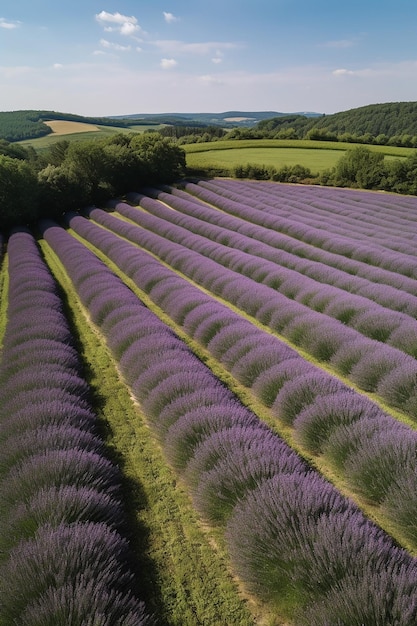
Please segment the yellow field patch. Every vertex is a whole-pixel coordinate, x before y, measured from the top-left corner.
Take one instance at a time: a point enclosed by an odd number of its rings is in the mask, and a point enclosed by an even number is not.
[[[98,131],[100,130],[96,125],[87,123],[61,120],[52,120],[43,122],[51,128],[54,134],[60,135],[64,135],[83,132],[87,132]]]

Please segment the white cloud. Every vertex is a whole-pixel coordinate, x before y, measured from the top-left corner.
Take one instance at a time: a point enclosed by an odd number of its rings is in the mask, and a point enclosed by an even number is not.
[[[217,77],[212,75],[202,75],[198,77],[199,82],[200,82],[206,85],[221,85],[225,83]]]
[[[211,59],[214,64],[221,64],[223,60],[223,54],[220,50],[216,50],[215,56]]]
[[[229,42],[203,42],[187,43],[176,40],[157,40],[152,43],[162,52],[173,54],[191,54],[204,55],[215,54],[219,56],[219,51],[224,50],[235,49],[239,47],[237,44]]]
[[[58,70],[63,68],[64,67],[63,64],[59,63],[54,63],[52,67],[54,68],[52,69],[56,69]]]
[[[107,49],[110,49],[118,51],[129,51],[131,48],[130,44],[129,46],[124,46],[114,43],[107,41],[109,40],[101,39],[100,42],[101,46]]]
[[[95,17],[98,23],[103,27],[106,32],[118,32],[123,35],[128,36],[132,36],[139,32],[143,32],[136,17],[132,16],[126,16],[117,12],[118,13],[109,13],[105,11],[101,11],[98,15],[97,13]]]
[[[0,28],[8,29],[11,30],[19,27],[21,22],[15,21],[14,22],[8,21],[4,18],[0,18]]]
[[[341,68],[333,71],[332,74],[336,76],[352,75],[356,75],[354,71],[343,68]]]
[[[171,58],[172,59],[163,58],[161,61],[160,65],[164,70],[171,69],[176,66],[177,66],[177,62],[175,59]]]
[[[166,12],[164,11],[163,13],[165,21],[168,23],[170,23],[178,21],[178,18],[171,13],[170,12]]]

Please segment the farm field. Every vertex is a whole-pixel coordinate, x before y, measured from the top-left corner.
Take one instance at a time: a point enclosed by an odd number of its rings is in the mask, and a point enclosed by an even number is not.
[[[47,149],[57,141],[64,139],[70,141],[80,141],[107,137],[121,133],[144,132],[149,129],[156,129],[161,128],[157,125],[142,125],[134,124],[127,128],[112,126],[104,126],[70,121],[56,120],[48,123],[53,130],[53,133],[39,138],[15,142],[26,146],[30,146],[39,151]]]
[[[243,148],[239,149],[231,149],[199,152],[187,154],[187,166],[192,168],[221,167],[232,168],[240,165],[253,164],[269,166],[273,166],[279,168],[285,165],[293,165],[302,164],[316,174],[324,170],[335,166],[338,160],[343,153],[337,150],[315,150],[299,148]]]
[[[417,197],[265,182],[212,179],[138,190],[103,207],[65,215],[62,224],[42,220],[35,233],[24,229],[5,238],[0,273],[0,382],[0,428],[3,444],[0,489],[3,498],[1,587],[5,601],[0,625],[54,623],[50,616],[68,615],[70,592],[78,585],[80,620],[105,607],[116,624],[307,626],[414,626],[417,621],[417,475],[415,467],[417,444],[417,252]],[[82,536],[88,536],[89,552],[62,565],[53,599],[45,551],[52,560],[64,540],[69,553],[78,554]],[[87,592],[95,579],[103,580],[92,601]],[[100,561],[95,560],[99,545],[104,547]],[[16,589],[26,589],[16,604]]]
[[[188,167],[196,169],[210,167],[231,168],[241,165],[249,164],[271,166],[278,168],[285,166],[302,165],[310,169],[313,174],[319,174],[324,170],[332,168],[346,151],[359,144],[332,143],[320,141],[294,140],[230,140],[198,144],[187,144],[182,146],[186,151]],[[387,160],[394,158],[404,158],[412,153],[412,149],[386,146],[366,146],[378,152],[383,152]]]

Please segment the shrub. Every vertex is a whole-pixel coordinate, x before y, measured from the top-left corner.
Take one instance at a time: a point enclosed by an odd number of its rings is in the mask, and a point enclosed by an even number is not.
[[[272,366],[276,365],[290,358],[295,355],[294,351],[289,347],[271,337],[269,346],[261,345],[253,348],[234,364],[231,370],[232,375],[247,387],[251,387],[254,382],[265,370],[269,370]]]
[[[196,449],[206,438],[219,431],[236,425],[243,426],[255,426],[258,422],[257,418],[243,407],[237,404],[232,397],[227,403],[225,399],[221,404],[203,406],[199,403],[195,408],[183,413],[169,428],[166,432],[164,440],[164,449],[167,457],[177,470],[183,470],[193,455]]]
[[[35,453],[40,453],[47,450],[67,450],[78,448],[79,450],[92,451],[103,454],[104,452],[104,446],[102,441],[92,433],[66,424],[62,425],[48,423],[19,433],[12,436],[8,436],[0,450],[0,468],[3,473],[19,462]]]
[[[273,413],[285,424],[291,425],[300,412],[313,402],[319,396],[330,395],[348,389],[337,379],[320,372],[314,373],[299,376],[293,380],[289,380],[285,382],[278,394],[272,406]]]
[[[271,437],[272,433],[267,427],[260,423],[254,426],[246,426],[238,425],[223,429],[215,433],[204,439],[198,447],[194,449],[194,454],[187,465],[184,472],[184,477],[187,483],[194,489],[198,484],[202,475],[215,467],[220,461],[231,457],[239,447],[245,449],[256,444],[257,441],[261,445],[266,438]]]
[[[23,502],[41,488],[56,487],[68,485],[89,487],[112,494],[118,494],[120,476],[117,468],[101,455],[94,452],[73,449],[68,450],[47,450],[38,454],[34,454],[12,468],[8,473],[3,476],[0,486],[0,493],[4,504],[14,504],[17,498]]]
[[[282,598],[282,594],[296,596],[296,603],[303,599],[306,589],[300,589],[300,581],[295,578],[295,569],[302,558],[305,547],[311,537],[311,525],[306,526],[306,519],[316,523],[324,515],[332,510],[335,515],[342,513],[346,509],[346,504],[331,487],[316,475],[295,473],[297,474],[277,474],[251,491],[242,502],[237,504],[228,522],[226,530],[226,538],[234,568],[249,590],[259,595],[264,599],[273,603]]]
[[[413,589],[416,583],[416,572],[414,563],[407,563],[396,568],[391,565],[388,572],[381,568],[376,568],[372,563],[364,568],[361,578],[354,574],[347,575],[319,601],[314,601],[305,608],[304,615],[299,617],[300,623],[306,626],[361,626],[371,624],[390,624],[398,626],[412,626],[417,618],[417,603],[414,597]]]
[[[294,350],[292,358],[288,358],[264,371],[257,377],[252,386],[252,389],[257,397],[268,407],[272,406],[278,394],[285,382],[301,375],[312,372],[312,366],[306,361],[298,356]]]
[[[392,418],[384,415],[377,420],[372,416],[367,416],[355,422],[346,425],[342,424],[331,433],[326,443],[323,443],[323,452],[326,458],[333,462],[336,467],[343,470],[345,463],[359,450],[366,449],[373,437],[377,434],[385,431],[390,433],[392,426]]]
[[[235,323],[222,328],[218,332],[210,341],[207,346],[210,353],[217,359],[221,360],[224,354],[240,340],[245,340],[253,336],[253,338],[258,335],[258,330],[248,322],[241,319]]]
[[[158,432],[163,440],[167,432],[174,423],[187,413],[199,408],[204,412],[206,406],[215,412],[219,407],[223,408],[234,402],[228,389],[220,385],[212,387],[204,387],[184,396],[175,397],[166,404],[159,414],[158,423]]]
[[[417,519],[416,515],[417,505],[417,476],[416,467],[410,469],[405,473],[396,473],[395,480],[391,482],[385,493],[384,499],[381,505],[381,509],[388,517],[394,521],[396,527],[398,527],[403,536],[417,546]]]
[[[349,376],[354,366],[364,357],[368,357],[371,352],[376,352],[377,347],[371,340],[367,340],[359,337],[358,339],[342,344],[330,359],[330,364],[341,374]]]
[[[9,550],[18,542],[32,538],[40,528],[45,526],[56,527],[62,524],[70,525],[79,522],[91,522],[104,523],[110,527],[119,528],[119,530],[124,527],[123,509],[120,501],[112,496],[89,487],[78,487],[70,485],[42,488],[26,501],[15,504],[10,510],[1,525],[2,531],[0,541],[3,549]]]
[[[401,353],[395,351],[387,347],[384,349],[378,349],[368,354],[364,354],[351,370],[350,375],[350,379],[362,389],[366,391],[375,391],[383,378],[394,369],[402,364],[406,360],[401,358]]]
[[[345,464],[345,472],[348,479],[363,494],[373,502],[382,502],[388,490],[398,477],[414,470],[417,450],[417,435],[406,427],[399,424],[396,429],[392,428],[389,432],[378,432],[373,437],[369,438],[365,446],[362,446],[349,456]]]
[[[246,495],[265,481],[279,474],[292,474],[304,471],[298,457],[276,437],[266,437],[261,441],[252,440],[249,436],[247,444],[237,445],[235,450],[231,451],[227,458],[219,459],[211,470],[205,471],[201,474],[193,499],[196,507],[205,518],[216,524],[225,524],[232,513],[235,506],[246,497]]]
[[[405,366],[400,366],[390,371],[379,380],[376,390],[377,394],[387,400],[391,405],[407,411],[407,404],[414,395],[417,385],[417,364],[411,362]],[[410,415],[414,415],[413,410]]]
[[[128,568],[128,543],[116,532],[104,524],[88,523],[77,523],[71,526],[61,525],[55,528],[47,526],[40,528],[33,539],[21,543],[12,550],[9,561],[5,564],[0,573],[2,582],[2,616],[9,623],[41,624],[40,617],[46,609],[46,619],[51,623],[51,612],[63,615],[70,621],[77,611],[82,620],[77,623],[97,623],[110,625],[111,621],[103,622],[100,617],[108,613],[123,620],[123,615],[131,615],[133,608],[139,608],[132,595],[130,587],[132,574]],[[136,615],[136,625],[143,623],[143,605]],[[121,601],[120,594],[124,595],[125,609]],[[112,608],[112,601],[117,598],[116,606]]]
[[[392,332],[396,330],[400,325],[402,320],[407,319],[406,317],[386,310],[380,311],[377,308],[376,312],[372,307],[369,311],[362,312],[354,317],[350,324],[357,330],[366,336],[378,341],[386,342],[390,336]]]
[[[157,424],[159,415],[165,406],[178,397],[187,396],[193,393],[197,389],[207,387],[222,387],[222,385],[212,374],[205,371],[194,371],[192,375],[183,376],[178,372],[170,376],[158,384],[148,395],[143,403],[143,408],[147,416],[153,423]]]
[[[350,390],[346,390],[329,395],[318,397],[298,414],[293,424],[297,441],[313,454],[320,454],[330,435],[341,426],[347,426],[365,417],[378,419],[382,411],[372,402]]]

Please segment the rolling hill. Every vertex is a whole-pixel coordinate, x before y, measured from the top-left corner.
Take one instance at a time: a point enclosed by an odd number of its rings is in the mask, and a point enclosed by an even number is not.
[[[68,113],[30,110],[24,111],[0,112],[0,138],[12,142],[41,137],[53,132],[46,122],[53,121],[67,121],[106,127],[114,127],[126,130],[132,127],[143,126],[156,128],[161,124],[192,128],[200,128],[216,126],[226,129],[239,128],[273,132],[292,128],[297,138],[329,139],[343,136],[347,137],[367,136],[381,139],[380,143],[395,137],[403,138],[408,136],[410,140],[417,137],[417,102],[391,102],[393,103],[373,104],[328,115],[311,112],[284,113],[273,111],[246,111],[234,110],[217,113],[171,113],[151,114],[139,113],[120,116],[96,117],[85,117]]]

